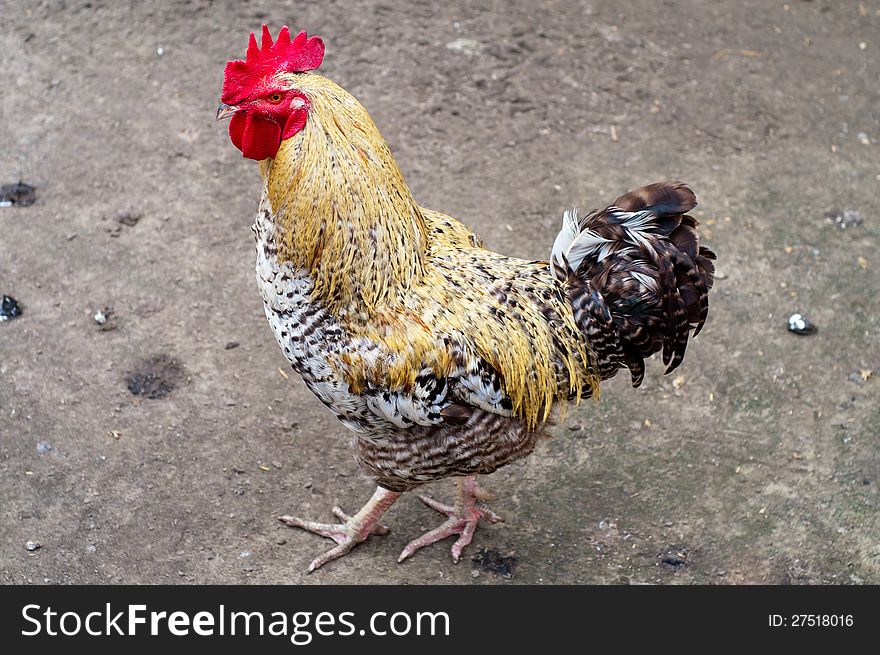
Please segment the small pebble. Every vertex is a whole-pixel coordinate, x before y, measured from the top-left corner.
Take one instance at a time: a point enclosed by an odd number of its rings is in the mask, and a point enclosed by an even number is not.
[[[42,441],[37,444],[36,449],[39,455],[44,455],[54,449],[47,441]]]
[[[27,541],[25,545],[26,550],[33,552],[41,548],[42,544],[36,541]]]
[[[115,314],[112,308],[108,307],[104,307],[96,311],[93,315],[93,319],[99,327],[100,331],[105,332],[115,330],[117,326]]]
[[[803,335],[809,335],[816,332],[816,326],[801,314],[795,313],[790,316],[788,320],[788,330],[796,334]]]
[[[239,342],[235,341],[230,341],[226,343],[225,348],[226,350],[230,350],[236,348],[240,345]]]

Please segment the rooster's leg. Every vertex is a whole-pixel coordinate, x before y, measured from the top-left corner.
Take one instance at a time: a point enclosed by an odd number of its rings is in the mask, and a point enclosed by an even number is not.
[[[462,551],[471,541],[478,522],[482,518],[494,524],[503,520],[486,507],[482,501],[488,500],[491,496],[477,484],[475,475],[458,479],[456,504],[452,507],[441,503],[425,496],[419,496],[426,505],[449,517],[443,524],[409,543],[402,552],[398,561],[402,561],[415,553],[418,549],[450,536],[460,535],[452,547],[452,557],[455,562],[459,561]]]
[[[331,524],[308,521],[292,516],[282,516],[278,519],[290,527],[297,527],[321,536],[333,539],[338,545],[311,562],[307,572],[312,572],[325,564],[346,554],[372,534],[385,535],[390,531],[386,526],[379,524],[379,520],[384,513],[397,499],[402,494],[379,487],[368,502],[353,516],[348,516],[340,507],[335,507],[331,510],[341,523]]]

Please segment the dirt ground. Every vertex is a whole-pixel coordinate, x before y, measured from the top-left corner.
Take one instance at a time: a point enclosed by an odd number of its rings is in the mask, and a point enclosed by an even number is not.
[[[16,297],[25,313],[0,325],[0,580],[7,583],[730,583],[815,584],[880,583],[880,44],[880,2],[680,0],[412,3],[393,0],[354,2],[133,2],[0,0],[0,185],[22,180],[38,187],[34,206],[0,208],[0,293]],[[355,467],[347,433],[287,368],[264,317],[253,277],[252,219],[260,192],[256,163],[241,158],[215,117],[224,62],[243,56],[248,33],[266,22],[320,34],[328,45],[323,71],[362,100],[389,141],[419,202],[465,220],[495,249],[523,257],[546,258],[566,206],[597,207],[635,186],[666,178],[686,179],[696,191],[706,240],[720,257],[709,322],[678,371],[667,378],[654,360],[642,389],[632,390],[623,375],[605,386],[602,402],[583,404],[533,456],[485,479],[505,524],[480,527],[462,563],[452,564],[447,541],[398,566],[395,559],[406,542],[438,521],[412,494],[386,516],[393,530],[311,576],[304,569],[330,542],[281,525],[272,514],[295,513],[328,521],[333,503],[356,510],[373,489]],[[787,332],[787,317],[801,311],[819,327],[810,337]],[[485,560],[504,556],[509,579],[472,560],[482,546]],[[130,376],[152,362],[169,384]],[[451,498],[449,481],[427,488],[434,497]],[[156,390],[155,399],[130,393],[129,382]],[[103,307],[113,310],[103,330],[92,317]],[[848,210],[845,228],[827,217]]]

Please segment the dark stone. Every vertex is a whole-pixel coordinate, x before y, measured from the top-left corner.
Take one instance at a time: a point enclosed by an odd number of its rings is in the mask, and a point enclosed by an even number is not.
[[[678,570],[687,564],[687,558],[690,550],[687,547],[679,545],[670,545],[660,554],[660,560],[662,564],[673,570]]]
[[[0,207],[17,206],[28,206],[33,204],[36,200],[35,191],[35,187],[19,181],[18,183],[5,185],[0,188]]]
[[[19,316],[22,314],[22,309],[18,302],[12,297],[4,295],[0,304],[0,321],[10,320]]]

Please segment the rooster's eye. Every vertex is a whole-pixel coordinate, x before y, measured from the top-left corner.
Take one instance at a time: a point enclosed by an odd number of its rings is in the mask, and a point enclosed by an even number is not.
[[[270,95],[269,95],[267,99],[270,103],[275,104],[276,104],[280,103],[282,99],[282,95],[279,93],[274,93]]]

